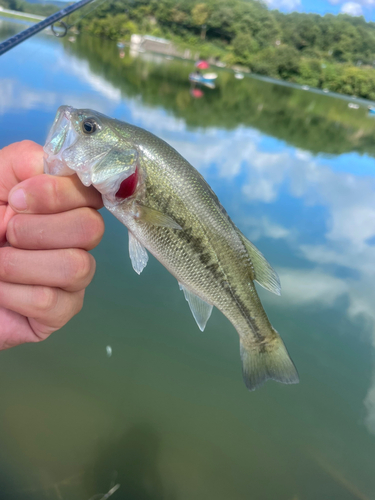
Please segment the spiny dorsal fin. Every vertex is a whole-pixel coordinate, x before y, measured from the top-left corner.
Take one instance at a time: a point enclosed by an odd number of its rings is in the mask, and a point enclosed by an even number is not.
[[[188,301],[191,311],[201,331],[204,331],[205,327],[210,316],[212,312],[213,306],[209,304],[203,300],[195,294],[185,288],[185,286],[179,283],[180,290],[184,292],[185,299]]]
[[[148,256],[147,252],[145,248],[133,234],[129,230],[129,253],[133,268],[136,273],[139,274],[141,273],[147,264],[148,260]]]
[[[281,295],[281,287],[279,278],[275,270],[271,266],[260,251],[239,231],[238,232],[247,250],[249,256],[253,265],[254,271],[254,279],[263,287],[269,291],[274,293],[277,295]]]
[[[137,212],[136,217],[139,221],[146,222],[153,225],[163,227],[168,227],[168,228],[181,230],[183,228],[169,216],[159,211],[149,207],[139,204],[137,208]]]

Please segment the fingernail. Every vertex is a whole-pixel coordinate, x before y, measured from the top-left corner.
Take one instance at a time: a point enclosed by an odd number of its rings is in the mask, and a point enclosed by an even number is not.
[[[27,205],[25,191],[21,189],[17,190],[11,194],[9,201],[13,208],[17,210],[18,211],[24,211],[27,209]]]

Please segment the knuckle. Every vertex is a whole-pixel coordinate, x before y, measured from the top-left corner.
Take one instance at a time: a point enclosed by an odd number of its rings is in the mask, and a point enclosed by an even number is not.
[[[58,290],[48,287],[40,286],[34,287],[34,299],[35,307],[41,314],[45,314],[50,312],[55,309],[58,301]]]
[[[44,206],[44,211],[53,212],[57,209],[61,201],[60,198],[61,196],[59,186],[59,178],[51,176],[46,176],[44,179],[44,184],[43,188],[44,194],[42,202]]]
[[[66,286],[68,287],[81,284],[82,282],[86,282],[89,277],[92,273],[92,269],[93,265],[92,260],[93,260],[92,256],[85,251],[80,249],[70,249],[65,252],[66,256],[64,267],[65,278]]]
[[[10,247],[6,247],[1,249],[0,254],[0,278],[4,281],[12,281],[15,272],[16,264],[14,257],[14,250]]]
[[[33,141],[25,139],[17,143],[19,147],[27,151],[29,151],[29,149],[35,147],[35,143]]]
[[[22,222],[23,218],[22,215],[14,215],[9,222],[7,228],[7,238],[8,242],[14,246],[17,246],[22,241],[24,234],[25,227]]]
[[[104,222],[102,217],[96,210],[89,208],[83,208],[81,216],[79,219],[80,223],[80,230],[82,235],[84,248],[91,249],[98,245],[102,238],[104,233]]]

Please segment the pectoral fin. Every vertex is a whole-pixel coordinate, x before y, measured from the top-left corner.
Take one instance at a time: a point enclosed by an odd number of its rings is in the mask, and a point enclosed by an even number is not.
[[[238,230],[240,237],[241,237],[246,248],[249,256],[253,265],[254,271],[254,278],[261,286],[277,295],[281,295],[281,287],[279,278],[275,270],[271,266],[260,251]]]
[[[213,306],[209,304],[193,293],[185,288],[185,286],[179,283],[180,290],[184,292],[185,299],[188,301],[191,311],[201,331],[204,331],[205,327],[210,316],[212,312]]]
[[[134,271],[139,275],[143,270],[147,264],[148,260],[148,256],[147,252],[145,248],[129,230],[129,251],[130,257]]]
[[[169,216],[157,210],[147,207],[143,205],[138,205],[136,218],[141,221],[157,226],[162,227],[166,227],[168,228],[181,230],[183,228]]]

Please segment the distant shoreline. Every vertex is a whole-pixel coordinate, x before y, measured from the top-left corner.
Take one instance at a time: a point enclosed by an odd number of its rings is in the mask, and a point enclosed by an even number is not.
[[[3,16],[9,18],[27,20],[35,23],[41,21],[45,19],[45,17],[32,14],[24,12],[11,10],[10,9],[6,9],[0,6],[0,16]]]

